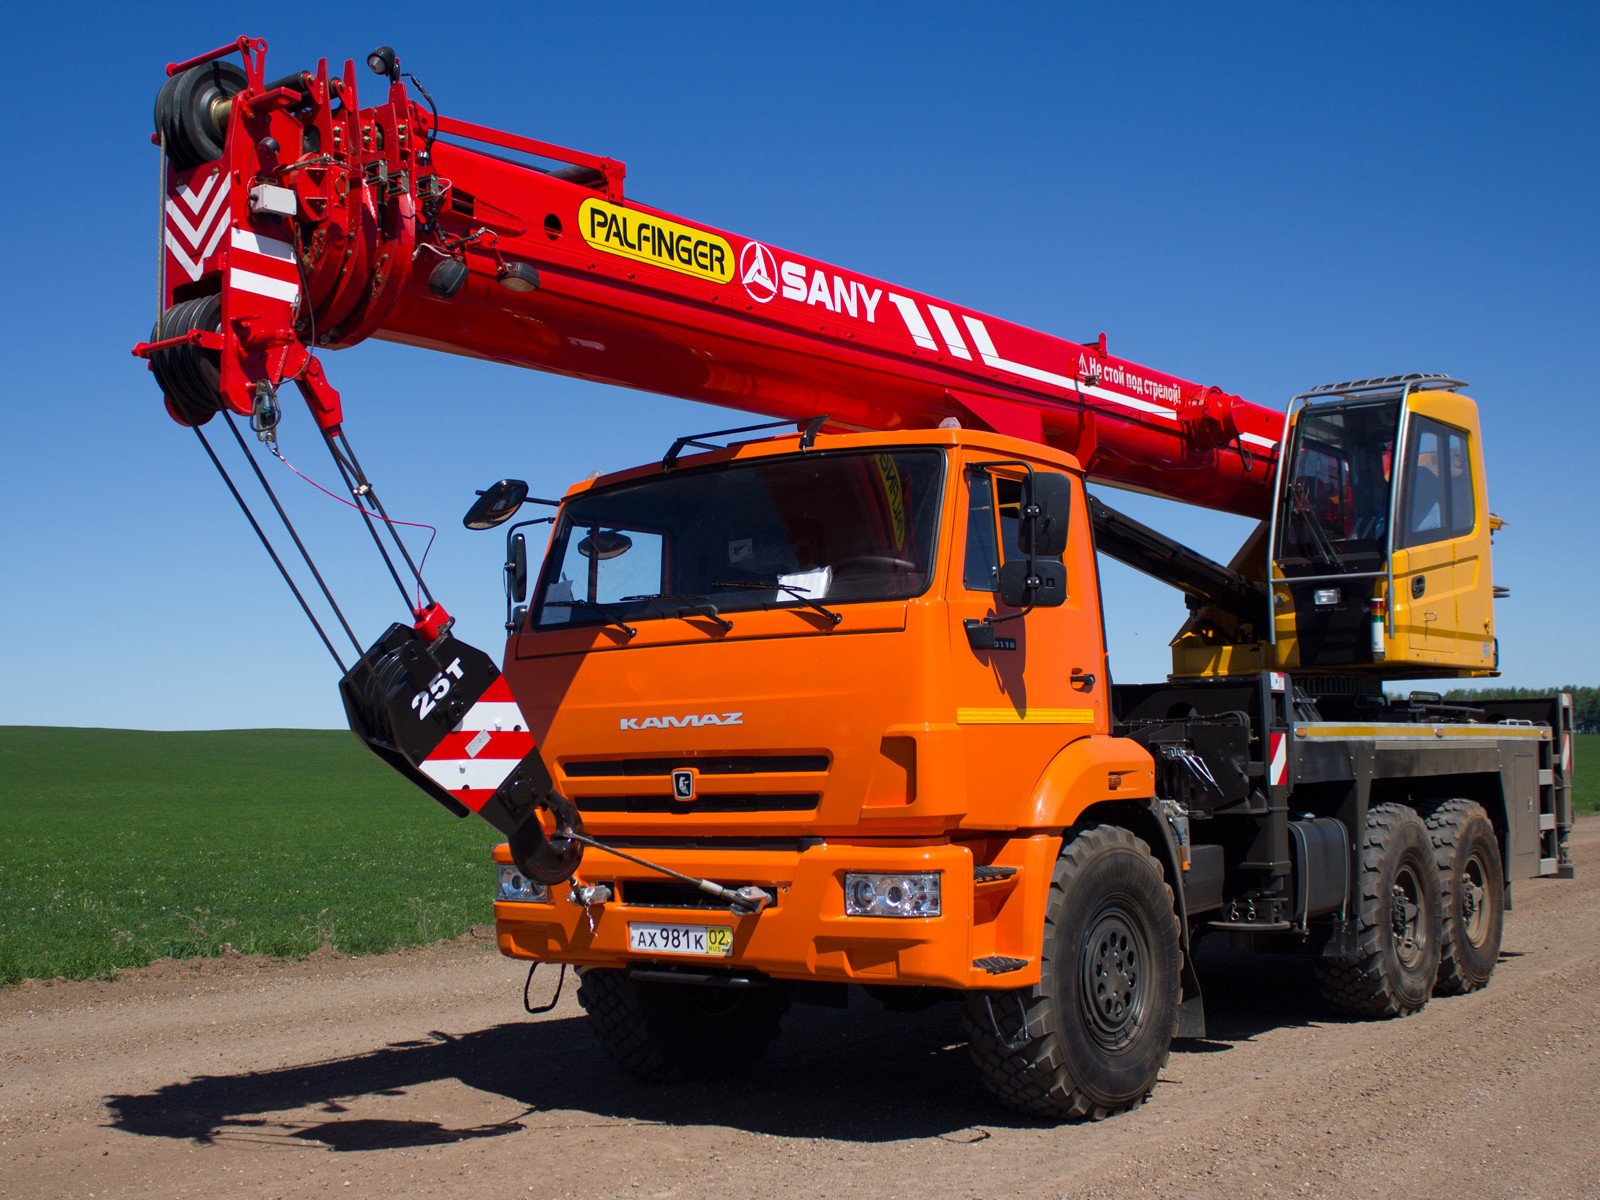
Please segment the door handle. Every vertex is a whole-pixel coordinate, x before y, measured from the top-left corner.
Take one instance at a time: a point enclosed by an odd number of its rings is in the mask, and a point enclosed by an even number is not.
[[[1074,669],[1070,675],[1069,680],[1073,687],[1085,690],[1093,688],[1097,677],[1092,673],[1085,673],[1078,669]]]
[[[1426,588],[1426,580],[1423,574],[1414,575],[1411,582],[1411,594],[1413,598],[1419,598],[1424,595]]]

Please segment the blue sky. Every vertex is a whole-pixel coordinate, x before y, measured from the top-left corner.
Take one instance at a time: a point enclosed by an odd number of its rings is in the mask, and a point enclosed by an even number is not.
[[[245,27],[213,6],[28,6],[10,18],[3,60],[12,111],[1,136],[11,168],[0,449],[0,577],[6,582],[10,653],[0,723],[176,728],[341,725],[332,668],[188,434],[165,417],[152,381],[127,351],[155,320],[156,158],[147,136],[164,65],[248,32],[268,39],[272,75],[392,43],[449,114],[626,160],[632,197],[1069,338],[1108,332],[1114,353],[1272,405],[1324,381],[1422,369],[1465,377],[1483,412],[1491,506],[1509,521],[1494,550],[1505,683],[1600,682],[1600,538],[1593,523],[1600,340],[1600,5],[647,4],[603,5],[258,6]],[[345,400],[349,434],[395,516],[439,524],[428,575],[467,639],[500,652],[499,538],[459,526],[475,486],[511,474],[552,495],[574,479],[658,456],[677,434],[741,423],[736,413],[370,342],[324,359]],[[1161,678],[1182,606],[1177,594],[1107,563],[1105,597],[1116,678]],[[369,572],[344,512],[284,476],[298,517],[316,530],[363,638],[403,615]],[[1241,520],[1128,497],[1128,510],[1224,559],[1247,531]],[[303,470],[326,480],[328,463],[299,413],[283,447]]]

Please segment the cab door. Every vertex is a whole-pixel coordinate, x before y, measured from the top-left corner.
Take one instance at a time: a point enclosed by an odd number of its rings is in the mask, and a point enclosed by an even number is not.
[[[1492,670],[1495,658],[1489,557],[1488,516],[1475,414],[1466,398],[1442,392],[1414,396],[1408,418],[1396,510],[1393,562],[1396,658],[1412,663]]]
[[[1447,631],[1454,623],[1454,548],[1451,541],[1447,490],[1441,468],[1447,452],[1445,431],[1427,419],[1412,417],[1403,454],[1393,559],[1395,636],[1403,645],[1402,653],[1408,660],[1440,662],[1448,647]]]
[[[1081,477],[1072,475],[1068,546],[1062,560],[1066,570],[1066,601],[1058,607],[1036,608],[1024,615],[1000,602],[999,573],[1006,562],[1021,555],[1017,537],[1024,469],[1010,464],[967,465],[959,488],[958,543],[950,560],[949,598],[954,716],[965,757],[969,824],[981,826],[1002,806],[1028,800],[1043,770],[1062,746],[1092,732],[1107,732],[1109,688],[1095,564]],[[967,626],[976,626],[993,617],[993,647],[975,646]]]

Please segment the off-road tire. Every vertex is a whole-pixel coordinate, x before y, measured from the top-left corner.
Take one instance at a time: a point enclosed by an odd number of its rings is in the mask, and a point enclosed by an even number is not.
[[[725,988],[636,980],[620,969],[580,968],[578,998],[604,1051],[629,1074],[645,1083],[668,1083],[725,1076],[759,1059],[774,1036],[789,1005],[788,992],[781,984],[751,988]]]
[[[1504,874],[1498,840],[1487,812],[1477,803],[1463,799],[1444,800],[1427,815],[1426,824],[1434,850],[1440,880],[1442,912],[1441,962],[1434,990],[1437,995],[1465,994],[1483,988],[1488,982],[1498,960],[1504,920]]]
[[[1347,957],[1325,955],[1316,961],[1316,975],[1322,995],[1338,1012],[1366,1018],[1389,1018],[1409,1015],[1421,1009],[1432,994],[1439,969],[1443,928],[1441,891],[1432,840],[1421,816],[1408,806],[1390,803],[1373,806],[1368,812],[1359,850],[1361,867],[1353,915],[1356,925],[1356,949]]]
[[[1008,1107],[1034,1117],[1097,1120],[1139,1105],[1148,1097],[1169,1057],[1179,1011],[1181,946],[1173,895],[1147,845],[1125,829],[1106,825],[1083,830],[1065,846],[1054,868],[1045,918],[1040,984],[1024,989],[998,990],[970,995],[964,1012],[971,1055],[987,1088]]]

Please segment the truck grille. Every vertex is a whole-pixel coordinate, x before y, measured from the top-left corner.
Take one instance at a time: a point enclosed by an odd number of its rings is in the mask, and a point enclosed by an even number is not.
[[[644,776],[669,776],[675,769],[692,768],[703,776],[719,776],[753,774],[799,774],[828,772],[829,760],[826,755],[744,755],[736,756],[614,759],[564,762],[560,767],[568,778],[624,778]]]
[[[619,884],[621,903],[633,907],[707,909],[728,909],[728,903],[709,895],[692,885],[674,881],[626,881]],[[776,906],[777,894],[773,888],[762,887],[769,899],[769,907]],[[737,889],[743,885],[735,883],[723,885]]]

